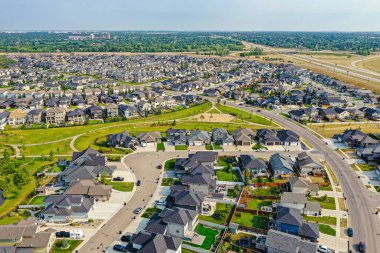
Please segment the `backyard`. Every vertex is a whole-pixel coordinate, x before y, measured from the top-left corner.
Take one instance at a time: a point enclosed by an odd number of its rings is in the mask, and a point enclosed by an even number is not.
[[[188,244],[195,247],[199,247],[206,250],[210,250],[211,246],[215,243],[215,239],[216,237],[219,233],[219,231],[206,227],[199,223],[195,229],[195,232],[200,235],[205,236],[205,238],[202,244],[203,245],[197,245],[187,241],[184,241],[185,244]]]
[[[269,219],[268,217],[264,216],[255,215],[247,212],[236,212],[236,213],[232,221],[233,222],[239,224],[243,226],[249,227],[266,230],[268,229]]]
[[[216,203],[216,209],[213,215],[209,216],[203,215],[199,215],[198,219],[218,224],[223,224],[227,222],[229,220],[233,210],[233,205],[226,204],[220,203]]]
[[[227,168],[219,170],[216,171],[217,179],[220,181],[238,182],[241,182],[240,176],[238,171],[236,170],[231,170],[229,173],[228,168],[226,169]]]
[[[249,201],[248,204],[247,208],[253,210],[260,210],[260,207],[264,206],[268,206],[272,207],[273,201],[269,200],[261,200],[257,199],[253,199]]]

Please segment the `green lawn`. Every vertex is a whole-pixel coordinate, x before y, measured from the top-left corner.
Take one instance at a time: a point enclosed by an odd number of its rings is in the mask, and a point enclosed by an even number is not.
[[[375,170],[375,167],[371,165],[363,164],[357,164],[358,167],[363,171],[371,171]]]
[[[164,143],[158,143],[157,146],[157,151],[165,151],[165,147]]]
[[[245,212],[237,212],[234,217],[232,221],[233,222],[247,227],[251,227],[260,229],[264,229],[267,230],[268,228],[269,218],[264,216],[260,216]],[[239,216],[240,214],[240,218]]]
[[[158,213],[162,211],[162,209],[155,207],[151,208],[147,208],[145,212],[143,213],[141,217],[145,218],[149,218],[147,219],[151,218],[154,213]]]
[[[60,155],[72,155],[73,151],[70,147],[70,144],[71,140],[67,140],[63,141],[57,142],[54,143],[41,145],[31,146],[20,146],[21,154],[26,156],[35,155],[49,155],[51,151],[55,154]],[[36,131],[34,130],[28,130],[31,131]]]
[[[259,187],[254,189],[253,194],[259,196],[268,196],[279,195],[280,193],[280,189],[276,187],[270,187],[262,188],[264,187]]]
[[[15,223],[20,221],[30,216],[30,213],[23,210],[19,210],[16,214],[16,212],[9,213],[12,214],[4,217],[5,218],[0,219],[0,225],[7,225]]]
[[[333,236],[336,236],[336,230],[331,227],[328,225],[322,224],[317,225],[319,226],[319,230],[321,233]]]
[[[248,202],[248,209],[255,210],[260,210],[260,207],[265,206],[270,206],[271,208],[273,201],[269,200],[264,200],[254,199]]]
[[[334,210],[336,209],[335,200],[333,197],[326,197],[324,201],[324,197],[309,197],[308,199],[309,201],[318,202],[320,203],[322,208],[327,209]]]
[[[162,186],[169,186],[173,185],[176,181],[179,181],[179,179],[175,178],[163,178],[161,185]]]
[[[219,234],[219,231],[211,229],[212,228],[205,227],[201,224],[198,224],[196,228],[195,227],[195,232],[199,234],[200,235],[205,236],[205,238],[202,244],[203,245],[197,245],[190,243],[192,242],[184,241],[185,244],[188,244],[195,247],[201,247],[201,248],[206,250],[210,250],[211,246],[214,244],[216,236]]]
[[[106,179],[105,182],[105,184],[113,186],[112,187],[112,189],[119,191],[126,192],[131,192],[133,190],[134,184],[133,182],[125,182],[111,181],[111,179]]]
[[[51,253],[70,253],[76,249],[83,241],[81,240],[67,240],[68,244],[69,244],[69,248],[65,249],[61,249],[57,244],[60,240],[56,240],[56,241],[51,251]]]
[[[320,217],[312,216],[303,216],[304,218],[304,220],[309,221],[315,223],[319,223],[329,225],[334,225],[335,227],[337,220],[337,218],[335,217],[324,216]]]
[[[199,215],[198,217],[199,219],[217,224],[222,224],[226,222],[228,222],[229,219],[232,214],[233,210],[233,205],[226,204],[220,203],[216,203],[216,209],[213,215],[209,216],[203,215]]]
[[[254,123],[269,126],[276,126],[272,121],[265,118],[261,116],[245,111],[229,106],[218,104],[217,107],[219,110],[223,112],[223,113],[230,114],[240,119]]]
[[[60,166],[56,165],[58,166],[54,166],[47,171],[49,172],[53,172],[51,173],[57,172],[61,172],[66,168],[64,166]]]
[[[44,202],[43,202],[45,198],[45,196],[36,196],[30,200],[28,204],[31,205],[43,205]]]
[[[217,164],[218,166],[227,167],[228,165],[228,161],[224,158],[218,158],[217,160]]]
[[[175,170],[175,164],[176,158],[175,158],[168,160],[165,162],[164,169],[167,170]]]
[[[216,150],[222,150],[223,149],[222,146],[219,145],[214,143],[213,145],[213,149]]]
[[[230,173],[225,169],[221,169],[223,170],[218,170],[216,171],[217,179],[220,181],[238,182],[242,182],[241,181],[238,171],[234,170],[233,169]]]
[[[181,151],[182,150],[188,150],[188,146],[186,145],[176,145],[175,148],[175,150]]]
[[[206,150],[213,150],[213,146],[210,144],[206,144],[205,147]]]
[[[263,149],[267,150],[268,148],[265,146],[259,143],[257,143],[251,148],[254,150]]]

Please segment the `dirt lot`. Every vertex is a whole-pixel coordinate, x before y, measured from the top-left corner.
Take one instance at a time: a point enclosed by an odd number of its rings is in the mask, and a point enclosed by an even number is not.
[[[331,124],[325,123],[327,124],[312,125],[314,124],[308,124],[308,127],[314,130],[325,137],[329,138],[336,134],[340,134],[344,132],[347,129],[360,129],[362,132],[367,133],[380,133],[380,122],[376,122],[374,123],[369,123],[363,124],[353,123]]]
[[[195,117],[198,121],[205,122],[221,122],[223,123],[230,122],[235,119],[235,117],[231,115],[225,114],[220,114],[202,113],[204,114],[196,115]]]

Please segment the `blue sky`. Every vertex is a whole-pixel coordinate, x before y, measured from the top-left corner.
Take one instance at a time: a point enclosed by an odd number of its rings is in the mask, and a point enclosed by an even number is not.
[[[226,30],[249,31],[380,31],[380,0],[0,0],[0,30]]]

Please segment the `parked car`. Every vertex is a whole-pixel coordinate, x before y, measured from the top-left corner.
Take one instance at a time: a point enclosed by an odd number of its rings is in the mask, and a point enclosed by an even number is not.
[[[129,242],[132,238],[132,236],[130,235],[125,235],[121,236],[121,241],[124,242]]]
[[[142,208],[140,206],[138,209],[137,207],[134,211],[135,214],[139,214],[141,212]]]
[[[328,246],[320,245],[318,247],[318,252],[325,253],[329,253],[329,249],[326,247]]]
[[[358,248],[359,252],[364,252],[362,253],[366,252],[366,244],[365,243],[361,241],[360,243],[359,241]]]
[[[70,232],[63,231],[59,231],[57,232],[56,233],[56,237],[59,238],[70,238]]]
[[[353,230],[350,226],[347,230],[347,234],[349,237],[353,237]]]
[[[157,169],[162,169],[162,165],[161,164],[157,166]]]
[[[162,200],[157,200],[155,201],[156,205],[166,205],[166,201]]]
[[[113,181],[124,181],[124,178],[122,177],[117,177],[113,178]]]
[[[124,246],[119,244],[115,244],[113,247],[113,250],[121,252],[125,252],[125,247]]]
[[[136,186],[140,186],[141,185],[141,181],[139,180],[136,181]]]

